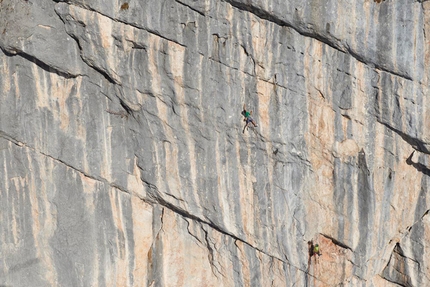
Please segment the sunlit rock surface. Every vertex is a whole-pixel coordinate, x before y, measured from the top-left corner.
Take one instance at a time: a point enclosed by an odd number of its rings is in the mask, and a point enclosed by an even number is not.
[[[430,157],[429,69],[430,1],[360,1],[160,0],[124,1],[96,0],[90,1],[0,0],[0,286],[430,286]],[[240,113],[245,103],[259,126],[242,132],[244,121]],[[312,256],[310,241],[321,246],[322,256]]]

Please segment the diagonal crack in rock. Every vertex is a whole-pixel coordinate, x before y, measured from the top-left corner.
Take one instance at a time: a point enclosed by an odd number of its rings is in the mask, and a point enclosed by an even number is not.
[[[65,71],[64,71],[56,67],[50,65],[44,62],[36,57],[32,55],[28,54],[21,50],[16,50],[12,52],[7,50],[0,46],[0,49],[6,56],[11,57],[17,57],[17,56],[27,60],[33,63],[43,70],[48,72],[50,73],[54,73],[64,78],[69,79],[77,78],[82,76],[86,76],[88,75],[82,74],[73,74],[69,72]]]
[[[333,37],[330,38],[324,35],[322,35],[310,28],[306,29],[292,24],[271,14],[267,11],[256,6],[251,3],[245,4],[239,1],[233,0],[222,0],[228,3],[237,9],[251,13],[260,18],[268,21],[280,26],[288,27],[294,30],[298,33],[303,36],[312,38],[321,42],[333,48],[334,49],[349,55],[354,58],[358,61],[368,66],[384,71],[388,73],[405,79],[411,81],[413,80],[409,75],[400,71],[394,71],[386,68],[365,58],[365,56],[360,55],[352,50],[347,43],[344,43],[340,40]]]
[[[62,164],[84,176],[88,178],[102,183],[117,189],[125,193],[132,195],[126,188],[122,187],[117,184],[110,182],[106,179],[98,176],[93,176],[87,173],[60,159],[48,154],[38,150],[35,148],[17,139],[5,132],[0,130],[0,138],[2,138],[8,141],[9,141],[17,146],[22,148],[26,148],[34,152],[42,155],[49,158],[54,161],[58,163]]]

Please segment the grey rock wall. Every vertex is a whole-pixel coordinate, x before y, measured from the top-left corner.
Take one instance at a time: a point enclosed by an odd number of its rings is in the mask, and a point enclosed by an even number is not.
[[[0,193],[1,197],[0,228],[0,285],[13,286],[430,286],[429,239],[429,167],[428,67],[429,2],[412,1],[271,1],[213,0],[112,1],[0,0]],[[260,126],[243,131],[241,111],[245,103]],[[321,245],[322,257],[310,257],[309,241]]]

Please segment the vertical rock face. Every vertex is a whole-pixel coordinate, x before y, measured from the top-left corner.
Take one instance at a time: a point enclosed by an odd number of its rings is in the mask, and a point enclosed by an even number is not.
[[[105,1],[0,0],[0,252],[0,285],[11,286],[430,286],[430,197],[428,193],[430,170],[429,63],[430,1],[333,1],[187,0]],[[259,126],[243,131],[241,111],[245,103]],[[322,256],[312,255],[312,244],[320,244]]]

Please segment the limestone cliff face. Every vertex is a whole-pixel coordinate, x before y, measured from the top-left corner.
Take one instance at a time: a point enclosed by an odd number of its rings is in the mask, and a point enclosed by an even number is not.
[[[13,286],[430,286],[430,132],[429,69],[430,1],[246,0],[91,0],[0,0],[0,285]],[[260,126],[242,132],[243,124],[241,112],[244,102]],[[309,241],[321,245],[322,256],[310,258]]]

